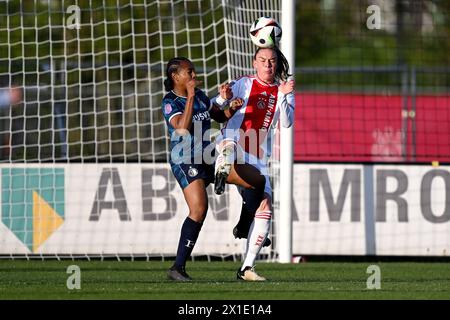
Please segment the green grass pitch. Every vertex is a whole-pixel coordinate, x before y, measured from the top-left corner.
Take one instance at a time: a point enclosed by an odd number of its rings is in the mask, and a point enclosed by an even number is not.
[[[203,300],[227,300],[231,299],[260,300],[340,299],[450,299],[450,264],[443,262],[310,262],[294,264],[285,264],[258,262],[256,270],[262,275],[268,278],[268,282],[260,283],[242,282],[235,280],[235,273],[240,263],[228,261],[222,262],[188,261],[187,270],[194,281],[187,283],[176,283],[166,279],[166,272],[172,261],[123,261],[49,260],[43,261],[29,260],[0,260],[0,299],[96,299]],[[366,282],[368,278],[367,267],[374,264],[379,265],[381,272],[381,289],[367,289]],[[78,265],[81,271],[81,288],[70,290],[65,285],[70,274],[66,272],[69,265]]]

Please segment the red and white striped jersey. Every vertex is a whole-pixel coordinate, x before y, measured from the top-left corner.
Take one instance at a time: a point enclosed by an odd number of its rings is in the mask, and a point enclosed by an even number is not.
[[[227,122],[222,130],[222,136],[216,141],[225,140],[233,140],[241,146],[244,151],[255,156],[259,159],[264,159],[267,161],[271,153],[273,132],[276,127],[281,114],[281,124],[285,127],[291,127],[294,116],[294,94],[290,93],[286,95],[278,91],[278,83],[270,85],[265,84],[259,81],[255,75],[242,77],[230,83],[233,94],[233,99],[240,98],[244,100],[244,104]]]

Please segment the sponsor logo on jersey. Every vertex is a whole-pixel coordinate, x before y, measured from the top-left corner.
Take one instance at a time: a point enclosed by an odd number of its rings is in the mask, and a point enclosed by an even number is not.
[[[261,130],[267,131],[270,125],[272,120],[275,107],[276,99],[275,100],[276,97],[272,94],[271,93],[268,102],[268,107],[264,118],[263,123]]]
[[[210,119],[210,115],[208,111],[203,111],[205,112],[198,113],[194,115],[193,116],[193,121],[199,121],[208,120]]]

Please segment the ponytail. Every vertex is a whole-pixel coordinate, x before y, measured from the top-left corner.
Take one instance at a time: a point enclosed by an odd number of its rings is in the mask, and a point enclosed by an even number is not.
[[[286,58],[278,47],[275,47],[274,49],[276,53],[277,57],[277,68],[275,74],[276,78],[278,78],[278,80],[287,81],[290,76],[293,76],[289,72],[290,67],[288,62]]]

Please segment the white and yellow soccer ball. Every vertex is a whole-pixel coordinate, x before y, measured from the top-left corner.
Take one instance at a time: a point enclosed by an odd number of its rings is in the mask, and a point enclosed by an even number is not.
[[[269,48],[273,47],[278,46],[281,39],[282,34],[282,30],[280,26],[276,20],[270,17],[265,16],[257,19],[253,22],[250,28],[250,37],[253,43],[257,46],[263,48]]]

